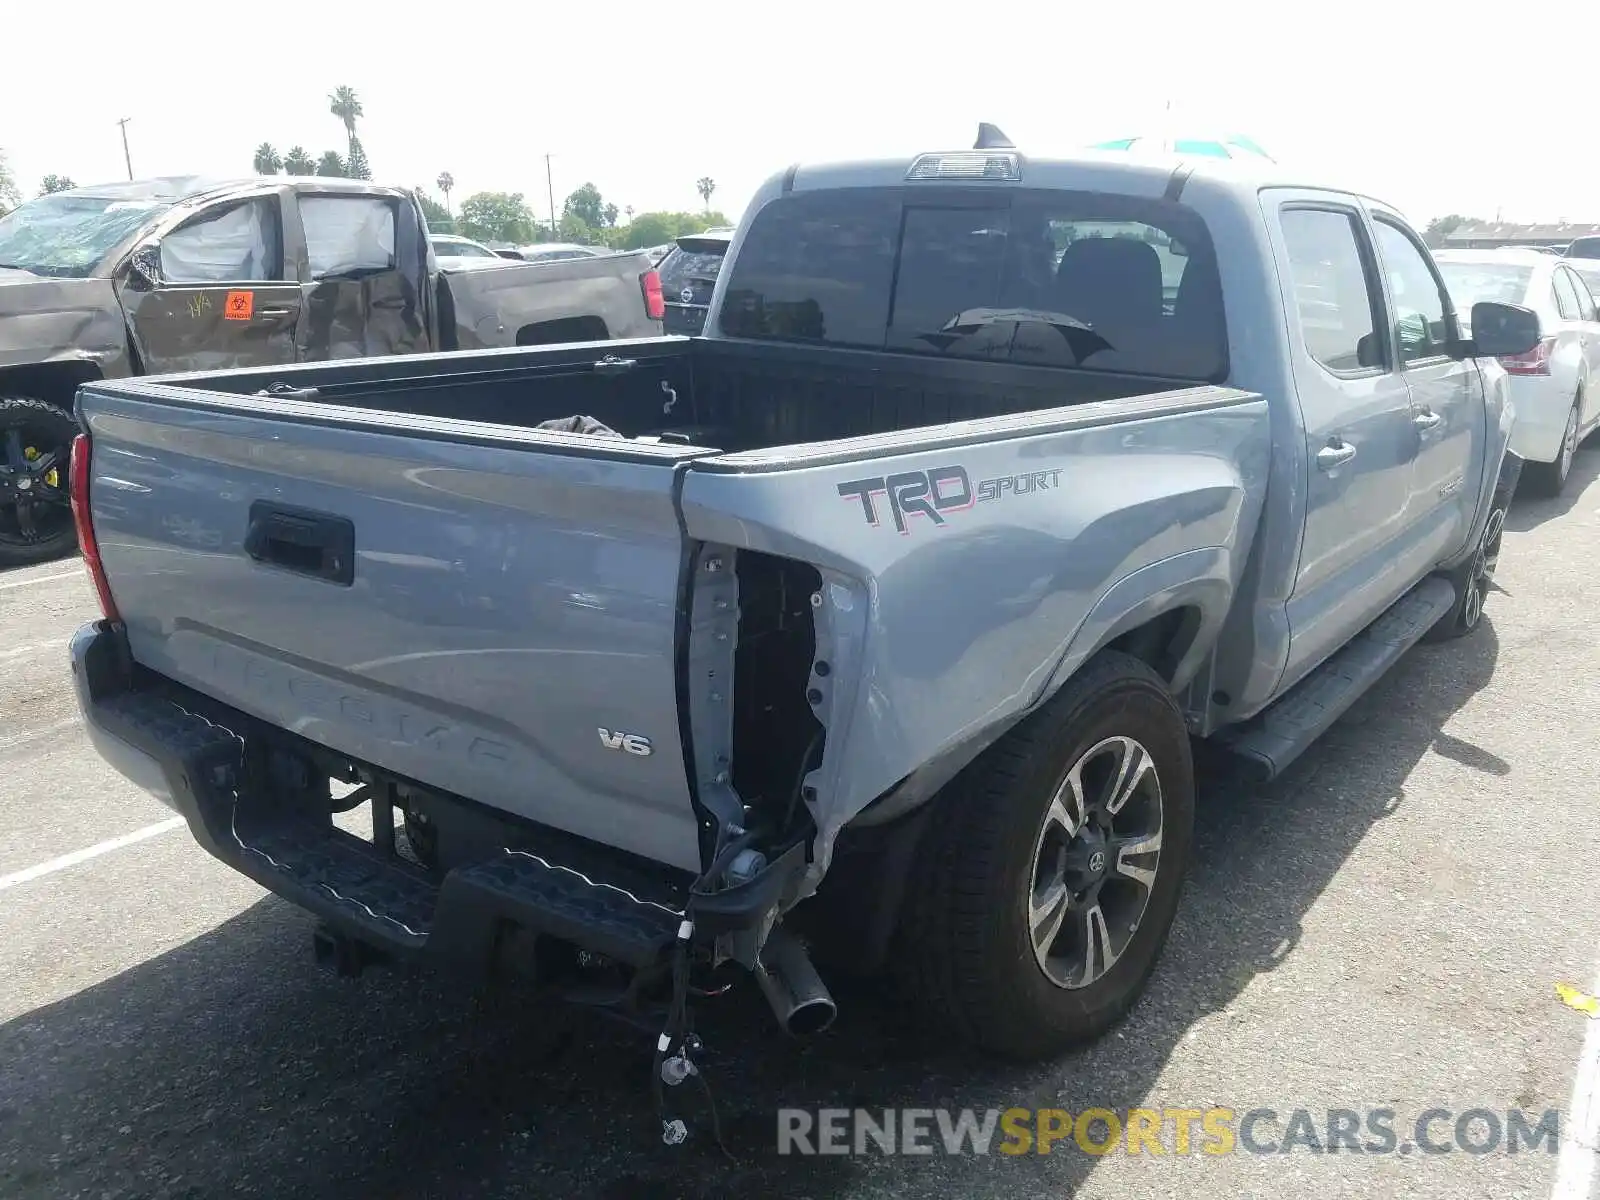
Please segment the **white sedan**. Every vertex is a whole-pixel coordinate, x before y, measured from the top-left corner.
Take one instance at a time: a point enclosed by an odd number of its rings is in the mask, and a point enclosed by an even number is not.
[[[1533,250],[1441,250],[1434,255],[1462,322],[1467,322],[1473,304],[1482,300],[1523,305],[1538,313],[1544,337],[1538,346],[1527,354],[1499,359],[1509,374],[1516,419],[1510,448],[1525,460],[1524,479],[1546,495],[1558,495],[1567,483],[1576,447],[1600,422],[1600,330],[1595,301],[1585,281],[1560,258]]]

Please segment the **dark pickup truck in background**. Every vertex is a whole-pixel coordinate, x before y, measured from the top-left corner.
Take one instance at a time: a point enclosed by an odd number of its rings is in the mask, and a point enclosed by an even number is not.
[[[661,332],[662,302],[658,278],[643,251],[537,264],[507,261],[495,269],[442,270],[430,247],[425,217],[411,190],[353,180],[260,178],[222,184],[181,177],[90,187],[39,197],[0,219],[0,567],[43,561],[71,551],[74,542],[64,470],[76,424],[71,415],[73,393],[83,382],[132,375],[279,365],[336,359],[650,336]]]

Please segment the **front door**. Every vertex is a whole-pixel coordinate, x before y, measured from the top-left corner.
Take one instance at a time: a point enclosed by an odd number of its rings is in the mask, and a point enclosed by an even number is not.
[[[300,285],[285,268],[281,202],[275,193],[221,202],[205,207],[160,237],[160,280],[152,289],[126,277],[119,286],[134,343],[144,372],[157,373],[291,364],[295,359],[295,334],[301,306]]]
[[[1285,679],[1297,679],[1345,642],[1403,590],[1393,560],[1398,543],[1403,541],[1416,441],[1407,385],[1391,361],[1384,329],[1382,292],[1375,257],[1359,210],[1318,199],[1286,200],[1278,208],[1274,239],[1289,326],[1290,363],[1305,429],[1304,468],[1305,518],[1298,566],[1288,608],[1291,644]]]
[[[1478,503],[1477,470],[1483,458],[1486,419],[1479,371],[1473,360],[1449,357],[1456,335],[1447,292],[1430,259],[1407,228],[1378,210],[1373,213],[1373,227],[1394,317],[1396,355],[1410,394],[1416,454],[1411,474],[1407,514],[1408,548],[1419,572],[1460,550],[1469,534]]]

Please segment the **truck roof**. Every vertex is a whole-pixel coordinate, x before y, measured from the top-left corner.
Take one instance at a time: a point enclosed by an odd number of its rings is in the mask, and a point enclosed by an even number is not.
[[[1000,147],[979,149],[950,147],[905,156],[810,164],[797,163],[768,180],[768,185],[784,192],[859,187],[900,186],[918,160],[949,156],[1016,155],[1020,172],[1019,183],[1025,186],[1079,190],[1109,190],[1132,195],[1163,196],[1176,183],[1204,179],[1222,190],[1250,197],[1264,187],[1302,188],[1357,197],[1390,207],[1385,201],[1343,187],[1331,186],[1266,160],[1235,160],[1185,156],[1174,154],[1084,150],[1058,156],[1029,154],[1025,149]]]
[[[196,175],[180,175],[82,186],[59,194],[129,201],[182,201],[241,190],[253,190],[275,182],[309,187],[317,191],[344,191],[391,194],[410,193],[410,188],[364,180],[318,176],[248,176],[233,178]]]

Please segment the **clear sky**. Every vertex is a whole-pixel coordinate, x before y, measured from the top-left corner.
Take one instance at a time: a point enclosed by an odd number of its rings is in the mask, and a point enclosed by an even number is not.
[[[618,207],[694,209],[699,176],[717,180],[713,204],[735,218],[761,179],[791,162],[969,146],[979,120],[997,122],[1026,153],[1066,152],[1087,142],[1159,129],[1169,99],[1178,133],[1245,132],[1310,181],[1360,188],[1397,204],[1418,223],[1445,212],[1523,220],[1600,221],[1600,92],[1588,50],[1596,19],[1575,0],[1537,0],[1492,18],[1469,7],[1349,0],[1304,6],[1248,0],[1090,5],[1023,0],[902,3],[826,0],[695,9],[627,0],[592,6],[482,0],[470,5],[355,3],[351,0],[142,0],[80,0],[67,6],[14,0],[1,4],[0,144],[27,195],[47,172],[87,183],[125,177],[117,119],[127,117],[135,174],[248,174],[256,144],[343,150],[343,131],[327,110],[327,93],[341,83],[355,88],[367,113],[358,128],[377,179],[426,186],[444,169],[456,178],[456,203],[475,190],[523,191],[538,216],[548,212],[543,154],[552,153],[556,201],[587,179]]]

